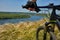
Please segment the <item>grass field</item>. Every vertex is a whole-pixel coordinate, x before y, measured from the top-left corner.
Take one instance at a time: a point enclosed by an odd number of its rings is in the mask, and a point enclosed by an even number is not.
[[[36,31],[38,27],[44,25],[44,24],[46,21],[46,19],[43,19],[38,21],[32,22],[22,22],[13,24],[11,23],[6,23],[2,25],[0,25],[0,40],[36,40]],[[43,33],[42,31],[39,35],[40,39],[41,40],[42,40],[42,33]],[[55,29],[56,32],[54,33],[56,34],[59,32],[57,31],[59,30]],[[50,35],[46,36],[49,37],[49,36]],[[48,38],[47,40],[49,40]],[[58,37],[58,36],[57,35],[57,37]],[[60,37],[59,36],[59,38],[60,38]]]
[[[15,13],[15,15],[12,11],[12,13],[5,12],[7,13],[3,12],[0,12],[0,19],[10,19],[21,18],[29,18],[31,16],[27,14],[21,14]]]

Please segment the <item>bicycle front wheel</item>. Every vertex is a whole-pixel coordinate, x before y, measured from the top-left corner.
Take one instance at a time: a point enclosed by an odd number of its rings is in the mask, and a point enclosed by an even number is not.
[[[44,27],[42,26],[38,28],[36,32],[36,40],[43,40],[44,31]]]
[[[40,27],[37,29],[36,36],[36,40],[57,40],[56,37],[52,31],[47,32],[49,31],[47,31],[46,32],[44,27]]]

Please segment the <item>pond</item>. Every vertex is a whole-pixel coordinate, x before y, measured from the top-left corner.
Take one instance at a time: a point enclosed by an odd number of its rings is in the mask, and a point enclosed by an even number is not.
[[[43,16],[38,16],[34,15],[29,18],[25,18],[19,19],[8,19],[0,20],[0,24],[9,23],[15,23],[27,21],[36,21],[42,19]]]

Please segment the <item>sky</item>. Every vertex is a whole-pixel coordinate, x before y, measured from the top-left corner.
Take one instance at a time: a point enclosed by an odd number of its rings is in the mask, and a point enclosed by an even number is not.
[[[0,0],[0,11],[7,12],[30,12],[26,9],[24,9],[23,10],[22,5],[25,5],[28,0]],[[54,3],[56,5],[60,4],[60,0],[37,0],[37,5],[40,6],[44,6],[49,4],[50,3]]]

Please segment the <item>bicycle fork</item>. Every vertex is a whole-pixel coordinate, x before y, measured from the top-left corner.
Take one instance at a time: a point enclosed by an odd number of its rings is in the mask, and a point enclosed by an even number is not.
[[[53,40],[51,33],[51,32],[54,33],[54,30],[55,26],[54,22],[49,22],[47,23],[46,21],[45,25],[46,29],[45,27],[44,39],[45,40],[46,40],[47,31],[49,34],[50,32],[50,40]],[[54,24],[52,25],[48,26],[50,25],[48,24]]]

